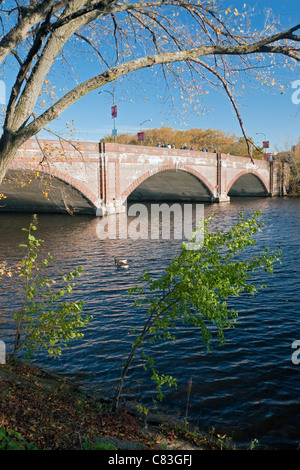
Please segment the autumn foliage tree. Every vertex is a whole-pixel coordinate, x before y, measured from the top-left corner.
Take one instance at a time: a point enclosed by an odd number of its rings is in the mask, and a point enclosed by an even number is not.
[[[277,155],[277,160],[280,162],[285,163],[285,162],[289,164],[290,169],[289,188],[288,188],[290,196],[299,196],[300,192],[300,138],[297,144],[291,147],[288,151],[282,152]]]
[[[274,84],[273,68],[289,65],[293,67],[299,59],[299,24],[282,24],[268,16],[259,31],[252,26],[253,11],[247,11],[246,4],[239,10],[228,3],[214,0],[144,0],[140,1],[116,0],[8,0],[1,2],[1,20],[0,60],[3,75],[7,69],[14,73],[13,83],[7,94],[7,105],[5,110],[2,135],[0,139],[0,183],[21,144],[37,134],[59,116],[70,106],[86,94],[127,76],[131,78],[141,69],[153,70],[153,79],[163,78],[169,88],[169,99],[173,98],[173,90],[178,90],[182,96],[186,96],[193,109],[197,109],[201,95],[206,93],[208,86],[217,87],[225,92],[232,104],[246,141],[249,144],[235,97],[235,89],[244,87],[249,76],[270,86]],[[90,55],[97,57],[97,63],[90,77],[82,81],[75,76],[76,66],[80,77],[80,64]],[[66,67],[72,72],[66,81],[67,89],[57,90],[55,80],[59,78]]]
[[[239,137],[235,134],[228,134],[221,130],[209,129],[199,129],[177,130],[170,127],[160,127],[162,128],[145,129],[143,145],[156,147],[159,143],[161,146],[170,145],[175,148],[180,149],[186,145],[189,149],[192,148],[199,151],[206,149],[211,152],[215,151],[228,154],[242,156],[248,156],[248,148],[244,139]],[[123,133],[118,135],[118,143],[130,145],[136,145],[140,144],[137,134]],[[263,155],[263,149],[255,146],[253,149],[253,157],[260,159]],[[106,135],[103,139],[107,142],[113,142],[114,137],[110,135]]]

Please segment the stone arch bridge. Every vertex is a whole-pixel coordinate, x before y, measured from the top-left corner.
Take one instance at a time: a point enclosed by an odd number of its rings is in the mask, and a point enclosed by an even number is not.
[[[126,200],[139,201],[165,201],[222,202],[236,196],[282,196],[286,194],[289,171],[288,165],[271,161],[255,160],[254,164],[247,158],[217,153],[128,145],[100,142],[65,142],[54,140],[38,140],[32,139],[22,144],[0,187],[1,198],[0,211],[61,212],[92,214],[99,216],[124,210]]]

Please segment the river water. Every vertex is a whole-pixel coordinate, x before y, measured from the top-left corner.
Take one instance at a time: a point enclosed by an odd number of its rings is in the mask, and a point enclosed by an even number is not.
[[[267,282],[267,288],[253,297],[242,296],[229,303],[240,312],[235,328],[226,331],[226,344],[207,353],[198,330],[187,326],[178,328],[176,343],[156,344],[153,350],[159,371],[178,378],[178,389],[167,389],[165,400],[159,405],[161,410],[174,416],[183,417],[201,429],[209,430],[214,427],[220,434],[225,434],[242,446],[248,446],[252,439],[257,439],[260,446],[297,449],[300,442],[299,416],[300,366],[292,362],[292,343],[300,338],[300,246],[299,242],[300,224],[300,199],[278,198],[234,198],[230,203],[205,205],[205,216],[215,213],[214,225],[224,229],[236,221],[241,207],[248,216],[256,210],[261,210],[264,229],[258,236],[258,247],[269,246],[273,250],[283,249],[282,262],[276,265],[273,275],[256,274],[256,280]],[[177,240],[100,240],[97,235],[98,219],[88,216],[44,214],[34,219],[38,229],[35,235],[44,240],[43,249],[53,255],[56,269],[65,272],[79,265],[83,267],[84,273],[77,284],[74,295],[84,301],[84,312],[93,315],[93,319],[86,329],[84,339],[73,343],[64,351],[60,359],[49,359],[40,352],[35,359],[36,364],[79,381],[85,387],[111,398],[120,375],[122,361],[131,348],[130,328],[143,323],[143,312],[133,307],[132,300],[126,293],[145,268],[157,276],[168,264],[179,249],[181,242]],[[26,237],[21,227],[27,227],[32,219],[31,214],[0,214],[0,260],[18,261],[24,250],[18,246]],[[13,310],[18,307],[20,296],[16,294],[16,285],[4,283],[0,293],[0,339],[4,340],[9,354],[13,339]],[[133,365],[124,388],[124,395],[128,401],[140,400],[143,405],[151,405],[152,383],[138,359]],[[112,256],[127,256],[130,266],[129,270],[117,270]]]

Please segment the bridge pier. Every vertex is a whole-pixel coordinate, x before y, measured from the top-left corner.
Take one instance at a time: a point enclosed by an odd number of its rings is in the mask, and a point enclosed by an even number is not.
[[[217,203],[230,202],[230,197],[227,195],[222,194],[224,195],[217,196],[214,201],[215,202]]]
[[[126,210],[126,206],[122,204],[107,204],[102,202],[96,210],[96,216],[99,217],[103,217],[112,214],[124,213]]]

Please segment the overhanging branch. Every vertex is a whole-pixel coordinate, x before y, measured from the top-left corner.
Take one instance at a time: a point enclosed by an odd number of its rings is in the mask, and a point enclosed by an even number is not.
[[[300,25],[298,25],[279,35],[274,35],[264,40],[260,40],[252,44],[236,46],[228,46],[216,45],[202,46],[191,49],[159,54],[136,59],[109,69],[106,71],[82,83],[69,92],[46,111],[25,127],[22,131],[25,140],[39,131],[50,122],[58,117],[62,112],[79,99],[88,93],[120,77],[135,71],[161,64],[168,63],[180,62],[189,60],[194,61],[198,61],[199,57],[221,55],[235,55],[240,56],[258,53],[263,53],[270,52],[274,53],[287,54],[287,46],[270,46],[271,42],[291,35],[293,31],[299,29]],[[293,48],[296,60],[300,60],[300,54],[297,50]]]

